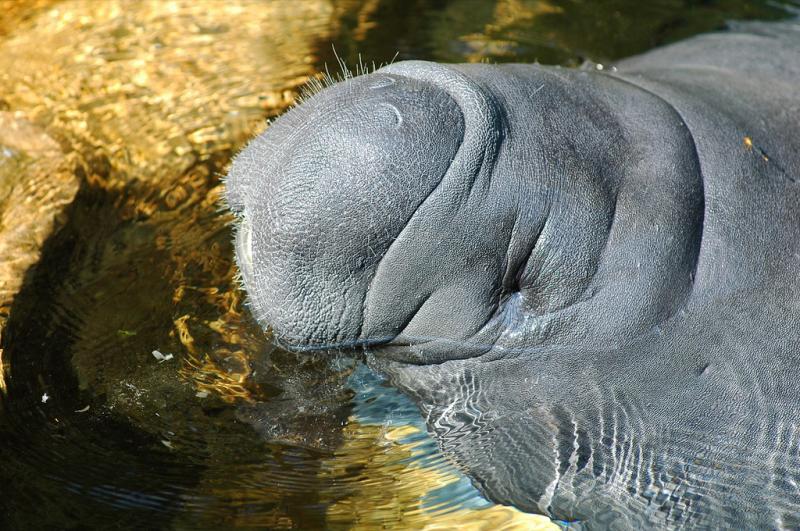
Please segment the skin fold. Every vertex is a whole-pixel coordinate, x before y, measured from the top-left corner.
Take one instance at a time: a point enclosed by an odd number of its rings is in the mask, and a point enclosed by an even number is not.
[[[288,348],[299,350],[364,350],[373,366],[415,399],[440,444],[490,499],[589,528],[693,527],[718,526],[789,528],[800,527],[800,363],[800,25],[788,22],[735,24],[726,32],[704,35],[619,62],[614,69],[571,69],[533,65],[447,65],[404,61],[328,87],[284,115],[236,157],[227,179],[228,203],[238,217],[236,253],[253,313]]]

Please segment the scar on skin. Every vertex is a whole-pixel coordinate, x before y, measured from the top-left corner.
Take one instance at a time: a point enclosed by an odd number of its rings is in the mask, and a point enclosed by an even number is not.
[[[752,150],[755,146],[755,148],[760,154],[764,161],[769,161],[769,158],[763,150],[753,144],[752,138],[746,135],[743,140],[744,147],[748,150]]]
[[[767,153],[762,148],[755,144],[750,136],[743,136],[743,143],[746,150],[750,151],[755,150],[765,162],[769,162],[775,168],[788,180],[793,183],[797,183],[798,179],[787,173],[780,163],[775,160],[771,160]]]
[[[403,118],[401,113],[396,106],[389,103],[383,103],[384,106],[388,108],[394,113],[395,120],[394,127],[400,127],[403,122]]]

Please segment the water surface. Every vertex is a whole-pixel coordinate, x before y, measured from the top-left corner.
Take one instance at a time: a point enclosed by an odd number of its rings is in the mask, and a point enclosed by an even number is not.
[[[788,12],[772,2],[706,1],[400,1],[146,2],[45,1],[0,3],[0,246],[0,322],[3,371],[0,380],[0,528],[184,528],[209,527],[310,528],[441,527],[530,528],[551,526],[545,519],[489,503],[437,449],[414,405],[353,358],[311,358],[280,351],[249,316],[232,258],[230,215],[220,208],[221,177],[234,152],[290,104],[303,84],[337,55],[351,65],[414,58],[444,61],[539,62],[577,66],[587,61],[606,62],[722,25],[730,18],[784,18]]]

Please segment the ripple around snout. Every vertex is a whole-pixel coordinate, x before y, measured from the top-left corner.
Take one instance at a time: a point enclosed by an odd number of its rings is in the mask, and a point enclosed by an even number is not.
[[[352,518],[351,510],[356,509],[357,528],[373,528],[386,525],[389,520],[410,528],[419,527],[441,521],[443,525],[471,528],[487,524],[499,529],[521,528],[536,529],[551,525],[546,518],[522,513],[514,509],[494,505],[486,500],[454,465],[439,452],[437,444],[429,435],[416,407],[406,397],[387,385],[383,379],[361,364],[349,379],[355,392],[353,412],[344,432],[353,434],[345,445],[336,452],[333,459],[323,465],[323,475],[344,467],[346,473],[337,480],[337,485],[346,490],[353,489],[360,494],[358,504],[366,504],[360,509],[346,501],[334,504],[329,514]],[[375,453],[366,466],[349,466],[353,458],[359,454],[358,447]]]

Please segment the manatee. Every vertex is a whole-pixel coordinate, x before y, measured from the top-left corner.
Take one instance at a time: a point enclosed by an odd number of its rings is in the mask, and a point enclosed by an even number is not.
[[[800,523],[800,24],[784,22],[731,24],[727,31],[702,35],[618,62],[614,67],[572,69],[538,65],[439,64],[420,61],[399,62],[325,88],[279,118],[236,157],[227,176],[227,201],[237,217],[236,255],[253,314],[285,347],[302,351],[353,351],[416,401],[438,443],[490,500],[590,528],[693,527],[794,528]]]

